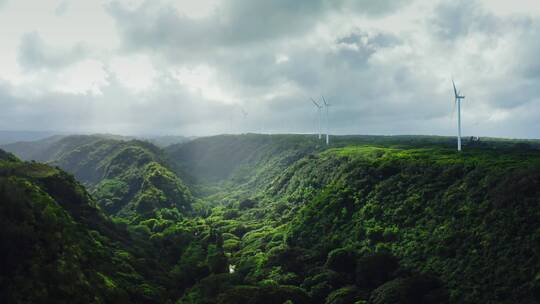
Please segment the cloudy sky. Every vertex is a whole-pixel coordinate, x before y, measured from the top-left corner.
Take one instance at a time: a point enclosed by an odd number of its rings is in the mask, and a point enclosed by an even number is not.
[[[428,134],[451,135],[455,133],[456,119],[451,82],[452,77],[466,98],[463,104],[463,128],[466,135],[540,138],[540,0],[294,0],[108,0],[104,1],[62,0],[0,0],[0,130],[28,130],[78,132],[102,132],[124,134],[200,135],[247,132],[316,132],[317,112],[309,99],[324,96],[332,105],[329,112],[331,134]]]

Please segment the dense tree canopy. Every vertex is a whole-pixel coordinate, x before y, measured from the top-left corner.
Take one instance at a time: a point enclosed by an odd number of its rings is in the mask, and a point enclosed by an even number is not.
[[[525,146],[511,142],[488,141],[470,146],[461,154],[454,152],[447,138],[385,137],[340,137],[330,148],[320,145],[313,137],[297,135],[252,135],[206,137],[162,150],[146,142],[91,137],[66,137],[47,161],[56,167],[33,162],[24,162],[0,150],[0,276],[0,302],[158,303],[534,303],[540,300],[540,263],[538,219],[540,215],[540,151],[532,144]]]

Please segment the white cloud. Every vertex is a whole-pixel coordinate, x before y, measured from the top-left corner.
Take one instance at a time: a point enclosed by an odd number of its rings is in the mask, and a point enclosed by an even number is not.
[[[506,0],[480,0],[480,1],[486,9],[498,15],[529,15],[540,16],[540,2],[536,1],[526,0],[514,0],[510,1]]]
[[[235,103],[235,98],[218,85],[216,78],[216,71],[210,67],[205,65],[200,65],[192,68],[186,67],[173,71],[173,77],[178,80],[179,84],[188,89],[193,94],[201,97],[207,99],[225,103],[228,104]]]
[[[119,83],[137,92],[141,92],[149,89],[152,85],[157,73],[153,66],[153,65],[148,56],[140,55],[133,55],[129,56],[124,56],[111,59],[110,69],[114,74]]]
[[[334,131],[344,133],[387,133],[454,134],[455,124],[451,117],[452,105],[450,78],[454,76],[467,96],[464,106],[464,129],[474,135],[499,135],[536,138],[540,128],[533,113],[540,113],[540,91],[537,84],[540,79],[540,20],[539,5],[532,1],[518,0],[510,2],[497,0],[335,1],[311,0],[286,1],[225,0],[114,0],[94,1],[50,0],[36,1],[8,1],[0,10],[0,105],[4,111],[0,126],[45,129],[49,120],[35,117],[54,117],[57,129],[80,121],[81,128],[110,132],[135,132],[146,130],[194,134],[270,130],[282,132],[314,132],[309,97],[324,94],[334,103],[331,113]],[[240,106],[249,113],[248,119],[242,118]],[[65,119],[55,111],[66,111]]]
[[[285,63],[289,61],[289,57],[287,55],[283,54],[279,54],[275,56],[275,63],[278,64]]]

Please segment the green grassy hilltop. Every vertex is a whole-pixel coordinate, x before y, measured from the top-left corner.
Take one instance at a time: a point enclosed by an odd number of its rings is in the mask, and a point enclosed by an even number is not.
[[[333,303],[538,303],[540,299],[540,229],[540,152],[537,141],[522,142],[492,139],[466,144],[464,152],[456,153],[452,138],[401,136],[334,136],[332,145],[328,147],[311,135],[267,135],[245,134],[201,138],[161,149],[149,143],[91,136],[63,137],[54,146],[25,144],[21,152],[43,149],[48,165],[21,161],[9,153],[0,152],[0,208],[4,270],[1,275],[3,302],[28,302],[73,301],[81,303]],[[66,269],[77,270],[81,275],[74,280]]]

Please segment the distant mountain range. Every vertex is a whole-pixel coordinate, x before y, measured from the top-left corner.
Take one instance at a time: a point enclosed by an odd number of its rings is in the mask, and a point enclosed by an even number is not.
[[[43,131],[45,132],[35,131],[4,131],[0,130],[0,145],[6,144],[23,141],[34,141],[44,139],[44,138],[59,134],[58,132],[51,132]]]

